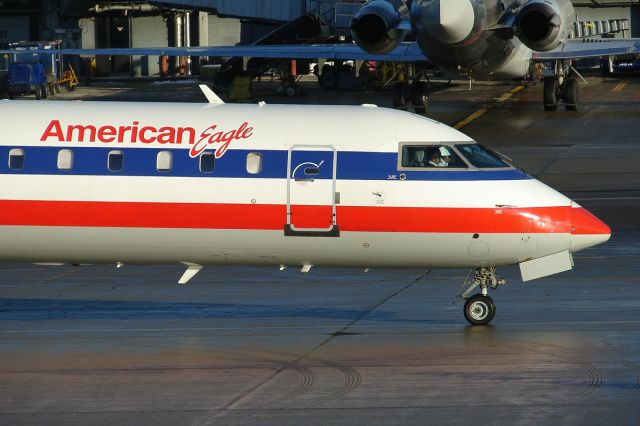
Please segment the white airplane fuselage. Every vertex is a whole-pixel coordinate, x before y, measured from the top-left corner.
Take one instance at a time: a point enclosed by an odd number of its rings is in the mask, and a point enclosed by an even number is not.
[[[3,119],[0,151],[0,209],[0,261],[80,263],[152,263],[372,267],[482,267],[518,264],[564,252],[571,253],[608,240],[609,228],[571,200],[510,165],[486,168],[472,164],[465,152],[472,152],[476,143],[459,131],[421,116],[372,106],[307,106],[5,101],[0,104]],[[454,152],[458,163],[442,169],[407,163],[406,153],[443,146]]]
[[[406,35],[406,27],[401,24],[407,20],[420,48],[431,63],[450,76],[464,75],[480,79],[518,79],[529,75],[534,51],[548,51],[567,41],[575,20],[575,13],[571,0],[369,0],[354,17],[351,26],[353,38],[360,47],[371,53],[387,53],[397,46]]]
[[[574,7],[569,0],[511,0],[507,1],[493,0],[417,0],[413,3],[411,13],[412,23],[419,45],[432,62],[451,74],[464,73],[476,78],[495,79],[520,79],[529,74],[533,53],[532,46],[540,50],[547,50],[566,40],[575,19]],[[519,21],[518,17],[525,7],[529,8],[527,16]],[[536,32],[535,26],[542,27],[540,34]]]

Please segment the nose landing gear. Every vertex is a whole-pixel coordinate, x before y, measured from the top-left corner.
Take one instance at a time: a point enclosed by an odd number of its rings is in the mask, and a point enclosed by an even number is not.
[[[482,267],[471,271],[465,280],[458,296],[466,300],[464,307],[464,317],[473,325],[484,325],[489,324],[494,317],[496,312],[496,306],[492,298],[488,296],[488,288],[495,289],[499,286],[506,284],[506,280],[498,277],[496,274],[496,268]],[[481,293],[468,297],[471,292],[480,285]],[[471,278],[471,272],[475,273]]]

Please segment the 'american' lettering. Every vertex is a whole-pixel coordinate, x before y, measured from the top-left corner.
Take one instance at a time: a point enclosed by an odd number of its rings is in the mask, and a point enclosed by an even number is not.
[[[213,124],[203,131],[196,137],[198,133],[195,128],[187,126],[164,126],[160,127],[145,125],[141,125],[139,121],[134,121],[129,125],[116,126],[108,125],[100,126],[81,124],[72,124],[64,125],[58,120],[50,120],[39,141],[44,142],[54,141],[59,142],[119,143],[168,144],[187,144],[191,145],[189,153],[191,157],[196,157],[209,148],[215,152],[216,159],[222,157],[226,152],[232,142],[250,138],[253,134],[253,129],[248,122],[244,122],[234,129],[226,130],[222,128],[217,124]]]

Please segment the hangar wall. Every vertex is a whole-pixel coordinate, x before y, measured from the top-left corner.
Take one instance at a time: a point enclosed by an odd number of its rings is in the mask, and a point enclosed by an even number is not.
[[[168,37],[167,26],[162,16],[143,16],[131,20],[131,47],[151,47],[164,46],[168,45]],[[134,56],[132,59],[132,75],[138,76],[160,75],[160,65],[158,57],[140,56]]]
[[[213,46],[222,46],[235,45],[240,41],[241,27],[241,22],[239,19],[229,18],[224,18],[214,15],[208,15],[208,45]]]

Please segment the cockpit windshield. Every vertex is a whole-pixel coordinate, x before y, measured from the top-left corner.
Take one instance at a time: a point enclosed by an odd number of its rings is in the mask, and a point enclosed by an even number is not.
[[[456,144],[455,147],[465,158],[472,166],[479,168],[502,168],[513,167],[504,161],[495,154],[494,153],[478,144]]]

